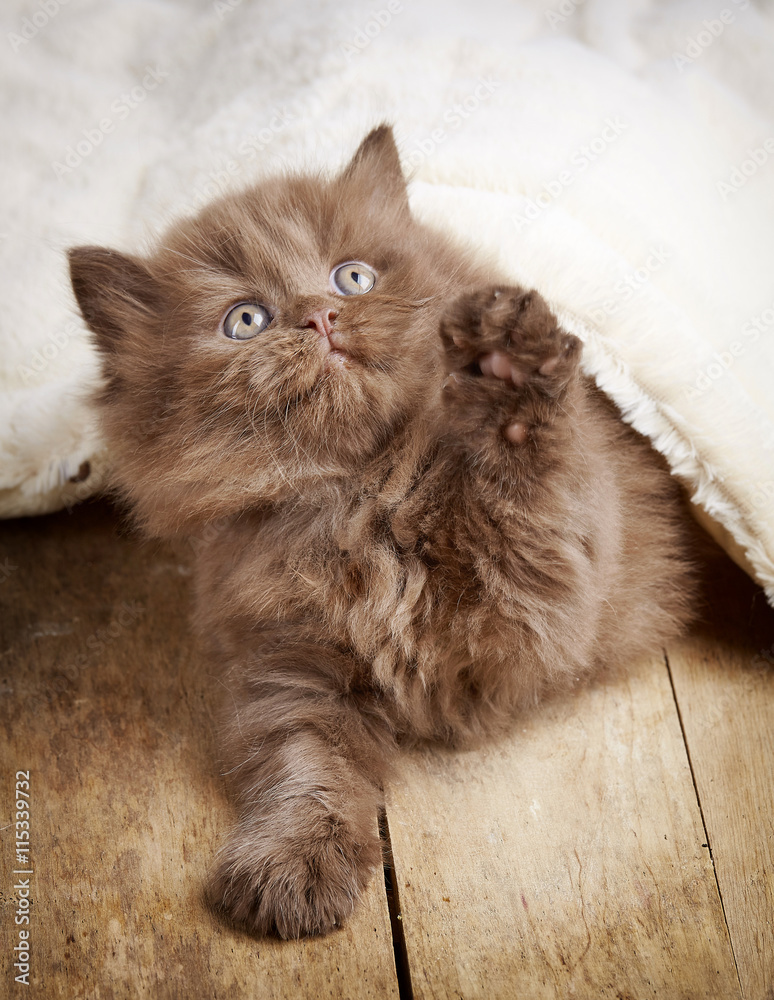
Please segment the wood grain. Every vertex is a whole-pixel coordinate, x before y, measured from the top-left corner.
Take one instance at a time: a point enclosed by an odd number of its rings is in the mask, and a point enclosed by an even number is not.
[[[300,942],[256,941],[218,921],[203,904],[202,887],[207,867],[230,818],[214,755],[211,715],[218,698],[217,676],[197,657],[187,628],[188,553],[141,543],[118,528],[121,522],[105,505],[89,504],[72,513],[0,525],[0,608],[2,667],[0,709],[3,774],[0,814],[2,831],[3,977],[0,995],[54,998],[298,998],[398,996],[384,882],[378,874],[356,916],[340,931],[326,938]],[[12,813],[15,770],[30,770],[32,850],[31,987],[14,983],[11,956],[16,941]]]
[[[771,1000],[774,996],[774,612],[742,574],[733,570],[715,584],[708,625],[701,634],[669,649],[669,662],[690,758],[743,990],[747,1000]]]
[[[594,998],[667,997],[671,1000],[739,997],[739,985],[665,663],[657,659],[635,665],[626,676],[612,679],[531,714],[508,742],[464,754],[441,754],[435,749],[410,755],[389,795],[388,813],[414,994],[417,998]]]

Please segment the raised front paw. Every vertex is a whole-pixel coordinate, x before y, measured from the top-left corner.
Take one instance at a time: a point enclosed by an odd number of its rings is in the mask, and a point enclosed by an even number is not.
[[[545,423],[578,368],[581,349],[580,341],[562,329],[540,293],[515,287],[492,286],[462,296],[452,303],[442,319],[440,333],[445,348],[448,374],[446,398],[466,408],[478,410],[478,427],[488,405],[493,421],[497,421],[504,436],[514,443],[523,445],[535,423]]]
[[[325,934],[340,926],[351,913],[359,896],[369,881],[374,868],[381,863],[380,843],[377,836],[357,838],[334,816],[317,814],[313,805],[302,815],[298,813],[291,817],[273,816],[263,821],[251,819],[239,825],[221,851],[207,892],[212,906],[252,933],[262,936],[273,934],[285,939]]]
[[[446,348],[450,371],[462,370],[511,382],[519,388],[534,380],[534,384],[550,394],[560,390],[576,370],[580,355],[580,341],[563,330],[539,292],[513,287],[494,286],[462,296],[451,305],[442,319],[441,336]]]

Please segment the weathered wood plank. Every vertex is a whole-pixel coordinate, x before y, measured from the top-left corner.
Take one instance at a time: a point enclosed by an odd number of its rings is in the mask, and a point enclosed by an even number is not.
[[[212,669],[197,658],[187,626],[187,554],[141,543],[115,531],[120,521],[103,505],[88,505],[71,514],[0,525],[0,615],[2,666],[0,709],[3,774],[0,814],[2,833],[2,995],[54,998],[172,997],[351,998],[398,996],[384,881],[377,876],[361,909],[344,929],[326,938],[301,942],[256,941],[219,923],[206,909],[201,894],[206,868],[230,817],[214,757],[211,715],[220,693]],[[17,935],[12,816],[15,771],[30,770],[31,860],[31,984],[30,988],[14,983],[11,956]]]
[[[703,635],[668,649],[671,672],[726,916],[744,995],[749,1000],[770,1000],[774,995],[774,614],[761,593],[736,569],[729,567],[713,593],[711,623]]]
[[[527,716],[511,740],[463,755],[424,751],[409,756],[389,794],[388,813],[408,953],[416,998],[587,998],[668,997],[672,1000],[739,997],[738,982],[665,663],[658,658]]]

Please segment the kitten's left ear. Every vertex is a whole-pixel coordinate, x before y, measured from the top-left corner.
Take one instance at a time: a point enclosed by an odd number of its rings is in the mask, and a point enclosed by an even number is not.
[[[366,205],[376,213],[388,207],[408,215],[409,211],[406,183],[401,167],[399,155],[391,126],[381,125],[368,134],[341,175],[341,181],[347,185],[355,185],[370,196]]]
[[[98,346],[105,352],[116,352],[124,335],[141,326],[159,312],[162,301],[160,291],[156,282],[140,259],[101,247],[85,246],[70,249],[68,253],[71,283],[83,317],[90,328],[96,334]]]

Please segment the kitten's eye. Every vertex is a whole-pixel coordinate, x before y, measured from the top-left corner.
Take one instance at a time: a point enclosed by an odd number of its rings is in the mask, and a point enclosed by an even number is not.
[[[376,276],[372,269],[363,263],[352,261],[338,266],[331,274],[331,282],[335,290],[344,295],[355,295],[367,293],[374,287]]]
[[[233,307],[228,313],[223,321],[222,328],[225,335],[232,339],[241,341],[251,339],[265,330],[271,322],[273,317],[264,306],[254,303],[242,303]]]

